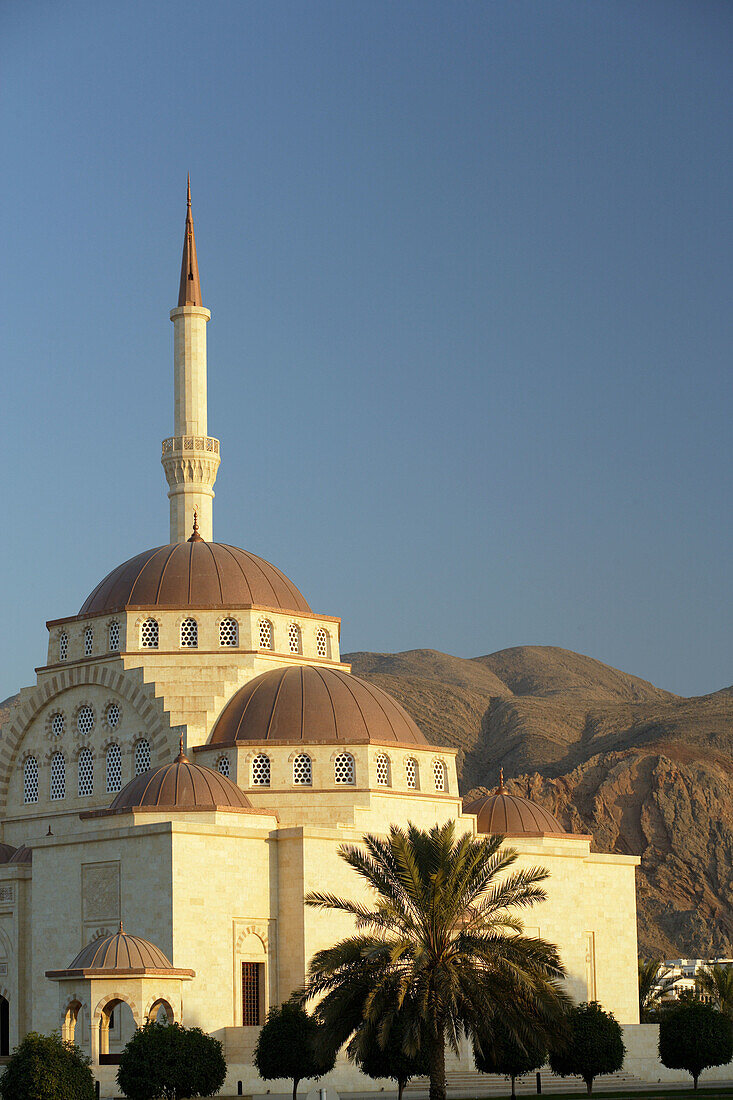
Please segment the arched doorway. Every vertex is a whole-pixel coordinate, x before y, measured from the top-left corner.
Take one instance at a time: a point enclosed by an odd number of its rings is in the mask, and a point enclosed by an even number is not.
[[[6,1057],[10,1055],[9,1012],[9,1002],[4,996],[0,996],[0,1057]]]
[[[116,998],[109,1001],[101,1011],[99,1026],[99,1056],[100,1064],[119,1064],[121,1053],[137,1027],[134,1017],[129,1005],[125,1001]]]
[[[171,1024],[175,1022],[175,1016],[172,1008],[169,1002],[163,998],[159,998],[151,1006],[147,1016],[147,1021],[162,1024]]]

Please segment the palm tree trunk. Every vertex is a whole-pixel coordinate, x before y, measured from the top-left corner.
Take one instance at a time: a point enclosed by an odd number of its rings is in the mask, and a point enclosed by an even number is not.
[[[430,1085],[429,1100],[446,1100],[445,1055],[445,1041],[444,1030],[441,1026],[431,1042],[429,1053]]]

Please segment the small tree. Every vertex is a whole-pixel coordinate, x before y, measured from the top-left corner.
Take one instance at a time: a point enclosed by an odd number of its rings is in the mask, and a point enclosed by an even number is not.
[[[514,1029],[507,1027],[498,1016],[480,1035],[474,1037],[473,1050],[476,1067],[482,1073],[508,1076],[511,1081],[511,1096],[516,1097],[516,1078],[540,1069],[546,1062],[548,1053],[547,1044],[541,1030],[533,1030],[530,1026],[520,1042]]]
[[[573,1075],[581,1076],[586,1084],[588,1096],[592,1093],[593,1081],[597,1075],[614,1073],[622,1068],[626,1051],[624,1046],[621,1027],[612,1014],[606,1011],[595,1001],[574,1006],[567,1015],[568,1035],[566,1042],[556,1050],[550,1052],[549,1061],[552,1072],[563,1077]]]
[[[666,1068],[687,1070],[693,1077],[693,1088],[697,1090],[699,1074],[706,1068],[726,1064],[733,1058],[733,1026],[729,1018],[712,1006],[702,1003],[691,1002],[666,1011],[660,1019],[659,1044],[659,1056]]]
[[[57,1031],[47,1036],[30,1031],[14,1051],[0,1079],[0,1097],[4,1100],[94,1100],[94,1080],[90,1067],[90,1061],[77,1046],[63,1041]]]
[[[221,1043],[198,1028],[186,1028],[179,1024],[165,1024],[150,1022],[136,1031],[122,1052],[117,1077],[117,1082],[128,1100],[179,1100],[216,1094],[221,1088],[226,1076],[226,1064]]]
[[[331,1070],[335,1063],[336,1052],[326,1041],[321,1027],[316,1020],[298,1005],[292,1002],[287,1002],[270,1010],[258,1038],[253,1058],[253,1062],[263,1080],[288,1079],[293,1081],[292,1100],[296,1100],[298,1083],[304,1079],[316,1079]]]
[[[429,1075],[430,1067],[425,1042],[412,1053],[406,1051],[412,1046],[408,1032],[408,1022],[405,1017],[395,1016],[388,1031],[382,1035],[381,1029],[364,1022],[348,1045],[347,1051],[349,1058],[356,1063],[362,1072],[373,1079],[391,1078],[396,1081],[398,1088],[398,1100],[402,1100],[403,1090],[412,1077]]]

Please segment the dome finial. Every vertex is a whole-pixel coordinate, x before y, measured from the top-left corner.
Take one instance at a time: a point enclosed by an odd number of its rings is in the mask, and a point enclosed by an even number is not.
[[[177,758],[176,757],[176,762],[183,762],[188,760],[184,752],[184,739],[182,733],[179,738],[179,754]]]
[[[500,770],[499,784],[497,790],[499,792],[505,792],[503,767]]]
[[[194,510],[193,515],[193,530],[192,534],[187,541],[190,542],[195,542],[204,541],[200,535],[198,529],[198,523],[197,512],[198,511]]]
[[[123,924],[122,920],[120,920],[118,934],[120,935],[124,934]]]

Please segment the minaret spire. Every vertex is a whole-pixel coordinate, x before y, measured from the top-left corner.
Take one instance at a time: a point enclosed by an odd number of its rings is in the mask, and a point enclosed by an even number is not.
[[[178,306],[194,305],[198,306],[202,305],[200,282],[197,259],[191,201],[190,178],[189,173],[187,183],[187,213],[184,240]]]
[[[191,203],[190,176],[187,185],[187,210],[178,305],[169,315],[174,325],[174,436],[163,441],[162,461],[169,487],[170,513],[170,542],[184,542],[188,540],[196,515],[198,524],[191,541],[213,541],[213,489],[220,461],[218,440],[207,435],[207,367],[206,326],[212,314],[202,306]]]

